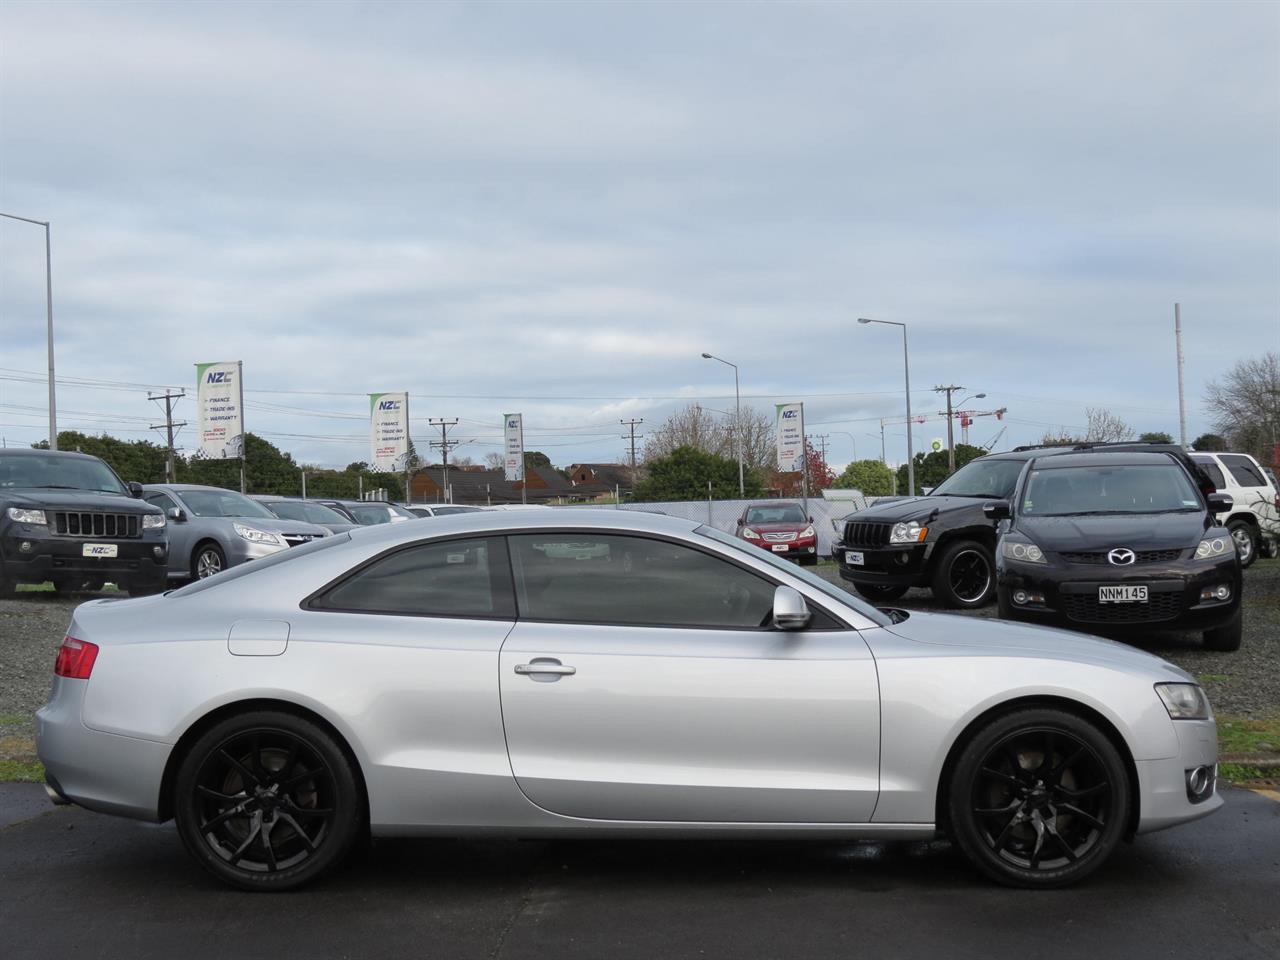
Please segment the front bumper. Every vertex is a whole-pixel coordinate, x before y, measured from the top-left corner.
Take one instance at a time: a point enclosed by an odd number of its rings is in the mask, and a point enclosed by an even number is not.
[[[46,527],[31,525],[12,525],[0,540],[0,568],[4,582],[40,583],[51,580],[93,579],[138,586],[149,585],[164,586],[168,563],[168,544],[163,532],[149,533],[140,538],[132,539],[58,537],[51,535]],[[87,544],[108,544],[116,546],[117,556],[113,558],[83,556],[83,548]]]
[[[1216,778],[1217,746],[1216,722],[1212,721],[1170,720],[1176,730],[1180,753],[1171,759],[1135,761],[1138,783],[1139,818],[1136,832],[1140,834],[1163,829],[1206,816],[1218,810],[1224,803],[1214,786],[1205,799],[1195,803],[1188,797],[1187,778],[1189,772],[1199,767],[1210,767]]]
[[[779,556],[793,558],[817,558],[817,537],[809,537],[790,541],[778,541],[747,539],[744,538],[744,542],[752,544],[766,552]]]
[[[927,543],[907,544],[879,547],[868,547],[849,545],[837,541],[833,546],[833,554],[839,564],[839,571],[842,578],[848,581],[873,585],[896,586],[922,586],[928,584],[929,576],[927,561],[933,545]],[[851,564],[846,560],[849,552],[862,554],[863,564]]]

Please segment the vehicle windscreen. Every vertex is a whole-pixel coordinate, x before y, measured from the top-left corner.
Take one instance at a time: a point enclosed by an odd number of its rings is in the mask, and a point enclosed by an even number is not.
[[[29,455],[0,457],[0,489],[23,488],[66,489],[117,494],[127,496],[128,492],[114,472],[103,462],[96,459],[36,454]]]
[[[273,501],[268,504],[268,508],[278,517],[297,521],[314,523],[322,525],[333,524],[349,524],[348,519],[330,508],[320,504],[297,501]]]
[[[407,519],[420,519],[417,514],[412,513],[411,511],[407,509],[394,504],[389,505],[390,511],[395,515]]]
[[[712,527],[702,525],[695,529],[697,534],[733,548],[755,559],[774,566],[790,575],[798,578],[844,605],[852,608],[869,620],[881,626],[887,626],[895,622],[892,618],[844,590],[796,564],[759,549],[738,538],[732,537]]]
[[[980,458],[965,465],[931,491],[930,496],[946,495],[951,496],[998,499],[1007,499],[1013,495],[1017,480],[1024,465],[1024,461]]]
[[[1165,465],[1084,466],[1033,470],[1028,474],[1019,511],[1026,516],[1072,516],[1110,514],[1150,514],[1176,512],[1198,512],[1203,509],[1196,489],[1182,468],[1172,463]]]
[[[457,505],[455,506],[443,506],[434,508],[434,514],[438,516],[474,512],[481,512],[479,507],[463,506]]]
[[[236,492],[228,490],[180,490],[179,495],[193,514],[200,517],[223,517],[276,519],[275,515],[263,505]]]
[[[746,524],[786,523],[805,524],[807,519],[801,507],[794,504],[786,504],[782,505],[754,507],[749,508],[746,515]]]
[[[376,505],[352,505],[348,507],[358,523],[362,525],[373,525],[391,523],[391,515],[386,505],[382,504]]]

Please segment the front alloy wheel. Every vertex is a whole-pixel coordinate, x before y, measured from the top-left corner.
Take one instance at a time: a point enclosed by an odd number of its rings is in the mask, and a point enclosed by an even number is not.
[[[977,734],[956,765],[949,796],[949,810],[955,840],[974,866],[1000,883],[1023,887],[1056,887],[1074,883],[1102,865],[1124,835],[1130,792],[1124,763],[1110,740],[1088,721],[1054,709],[1023,710],[998,719]]]
[[[1228,524],[1228,529],[1235,545],[1237,555],[1242,568],[1250,566],[1254,561],[1258,553],[1257,538],[1251,525],[1244,521],[1237,520]]]
[[[358,793],[349,759],[328,733],[309,721],[285,713],[259,712],[223,721],[199,739],[181,763],[175,790],[175,820],[187,850],[207,869],[226,882],[248,889],[290,889],[308,882],[340,860],[351,846],[360,825]]]
[[[973,609],[989,603],[995,592],[995,575],[992,551],[981,543],[974,541],[957,541],[946,546],[937,559],[932,584],[933,593],[945,606],[962,609]]]
[[[220,548],[214,544],[206,544],[197,551],[193,567],[197,579],[205,579],[222,571],[226,565],[225,558]]]

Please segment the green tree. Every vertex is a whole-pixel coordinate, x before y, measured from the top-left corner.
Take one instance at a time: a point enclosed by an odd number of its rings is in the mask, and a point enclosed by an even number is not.
[[[1201,452],[1226,452],[1229,448],[1227,441],[1223,436],[1215,433],[1205,433],[1195,438],[1191,444],[1193,450]]]
[[[922,494],[925,488],[934,488],[950,474],[948,455],[946,449],[937,452],[919,453],[914,457],[915,467],[916,494]],[[955,458],[957,470],[969,462],[988,453],[985,449],[961,443],[955,446]],[[905,464],[898,468],[898,489],[903,492],[908,491],[908,479],[907,468]]]
[[[526,470],[533,467],[548,467],[552,466],[551,460],[544,452],[536,451],[526,451],[524,454],[524,463]]]
[[[290,455],[280,450],[268,441],[252,433],[246,433],[246,493],[297,495],[300,491],[300,468]],[[236,459],[216,459],[196,456],[178,466],[178,482],[205,484],[238,490],[240,483],[240,461]]]
[[[73,431],[58,431],[58,445],[60,450],[77,451],[102,458],[126,482],[136,481],[140,483],[164,482],[167,449],[147,440],[125,441],[105,434],[96,437]],[[40,449],[48,449],[48,441],[42,441],[34,446]]]
[[[893,472],[879,460],[871,459],[851,462],[835,481],[835,488],[855,489],[867,496],[887,496],[894,492],[895,482]]]
[[[708,480],[711,484],[712,499],[734,499],[739,496],[738,481],[738,466],[736,460],[705,452],[689,446],[677,447],[667,456],[652,459],[647,466],[647,476],[636,485],[634,499],[638,501],[672,501],[705,499],[708,495]],[[744,486],[747,497],[763,496],[764,489],[756,472],[748,467],[744,474]]]
[[[1173,437],[1168,433],[1160,431],[1146,432],[1139,435],[1138,440],[1142,442],[1172,444],[1174,441]]]

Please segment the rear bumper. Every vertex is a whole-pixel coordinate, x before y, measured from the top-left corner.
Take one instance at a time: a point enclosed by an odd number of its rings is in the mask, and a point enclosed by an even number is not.
[[[1138,779],[1139,820],[1136,832],[1140,834],[1159,830],[1204,817],[1218,810],[1224,803],[1214,786],[1206,799],[1194,803],[1188,796],[1187,779],[1189,772],[1199,767],[1207,767],[1213,770],[1216,779],[1217,747],[1216,723],[1212,721],[1171,720],[1177,733],[1179,744],[1179,756],[1161,760],[1136,761],[1135,765]]]
[[[96,538],[89,540],[48,536],[46,528],[9,529],[0,541],[0,571],[7,582],[37,583],[58,579],[99,579],[117,583],[164,586],[168,561],[168,541],[162,536],[123,540]],[[111,558],[82,556],[85,543],[115,545],[118,556]]]

